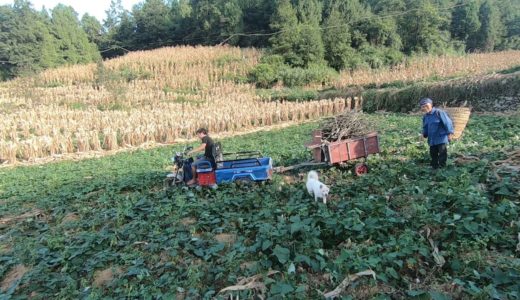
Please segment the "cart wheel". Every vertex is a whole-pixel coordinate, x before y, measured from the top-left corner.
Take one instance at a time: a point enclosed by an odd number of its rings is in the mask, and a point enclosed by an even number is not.
[[[368,166],[364,163],[357,163],[354,168],[354,172],[356,176],[360,176],[365,174],[368,173]]]
[[[250,177],[240,177],[235,180],[236,183],[240,185],[248,185],[252,184],[253,181],[252,180]]]
[[[164,189],[168,189],[170,187],[170,183],[171,184],[169,179],[167,178],[168,179],[164,179],[163,184]]]

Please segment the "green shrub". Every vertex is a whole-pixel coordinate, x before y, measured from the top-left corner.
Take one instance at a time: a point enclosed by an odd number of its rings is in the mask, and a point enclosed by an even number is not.
[[[327,66],[323,65],[310,65],[307,70],[307,76],[310,84],[311,83],[316,83],[329,84],[336,80],[338,78],[339,74],[336,70]]]
[[[389,48],[385,50],[384,57],[384,61],[386,65],[394,66],[398,64],[403,62],[405,55],[400,51],[396,49]]]
[[[280,74],[280,78],[286,87],[304,86],[313,83],[319,83],[323,84],[330,83],[337,78],[338,74],[335,70],[329,67],[322,65],[311,65],[307,68],[301,68],[297,67],[295,68],[285,67],[281,69]]]
[[[351,52],[349,53],[351,54],[344,58],[344,69],[349,70],[353,70],[361,68],[367,68],[368,66],[360,52]]]
[[[250,82],[255,83],[257,87],[264,88],[269,88],[278,81],[277,73],[275,69],[272,65],[267,64],[263,63],[260,63],[253,68],[249,73],[249,78]]]
[[[272,55],[266,55],[261,57],[260,62],[274,66],[283,66],[284,64],[284,60],[283,56],[279,55],[274,55],[274,54]]]
[[[248,74],[249,82],[254,83],[260,88],[267,88],[271,87],[278,82],[282,82],[285,87],[294,87],[303,86],[314,83],[325,84],[333,82],[338,76],[338,72],[324,64],[310,64],[307,68],[299,67],[294,67],[284,64],[284,58],[280,55],[267,55],[260,58],[260,63],[253,68]]]

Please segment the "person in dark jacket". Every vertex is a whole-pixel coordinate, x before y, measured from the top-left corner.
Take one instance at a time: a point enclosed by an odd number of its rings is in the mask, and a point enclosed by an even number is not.
[[[188,156],[198,152],[204,151],[204,156],[198,159],[192,163],[192,169],[193,179],[187,182],[188,185],[197,184],[197,175],[196,170],[198,165],[210,163],[213,169],[216,166],[215,161],[213,154],[214,141],[209,137],[207,129],[203,128],[199,128],[196,132],[197,136],[201,139],[201,145],[198,147],[188,152]]]
[[[447,156],[447,144],[451,139],[454,132],[453,123],[446,112],[434,107],[431,99],[427,98],[420,99],[420,105],[421,111],[425,113],[422,119],[423,128],[422,133],[423,137],[428,139],[428,143],[430,148],[431,163],[430,164],[433,169],[441,168],[446,166]]]

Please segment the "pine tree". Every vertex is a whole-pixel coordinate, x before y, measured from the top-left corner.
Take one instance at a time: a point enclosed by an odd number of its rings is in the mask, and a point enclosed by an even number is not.
[[[293,65],[304,65],[302,60],[295,51],[294,47],[298,43],[300,32],[296,11],[289,0],[279,0],[276,6],[275,12],[270,22],[271,29],[277,33],[270,38],[269,41],[271,45],[271,49],[274,54],[279,54],[283,56],[286,63]]]
[[[349,67],[349,62],[354,53],[354,49],[350,46],[351,42],[351,37],[349,27],[349,25],[345,23],[340,12],[337,7],[333,7],[328,14],[323,24],[324,29],[323,38],[325,49],[325,58],[331,67],[337,70],[340,70]]]
[[[406,14],[401,17],[399,22],[400,34],[403,40],[404,51],[409,54],[414,52],[433,53],[444,53],[449,47],[449,35],[447,31],[442,30],[448,20],[441,16],[437,7],[432,4],[430,0],[407,0],[407,6],[409,10]]]
[[[481,26],[478,14],[479,10],[478,2],[473,2],[465,3],[459,0],[458,4],[459,6],[455,8],[452,14],[450,30],[452,37],[465,43],[466,51],[474,51],[477,46],[478,37],[477,35],[479,31]]]
[[[161,0],[145,0],[142,4],[135,6],[132,12],[135,24],[135,44],[133,48],[144,49],[149,49],[167,45],[171,45],[172,35],[171,37],[172,27],[172,20],[171,9]]]
[[[282,55],[286,63],[292,66],[302,67],[306,67],[312,64],[321,64],[324,60],[324,48],[320,26],[322,9],[320,4],[317,0],[299,1],[294,8],[289,0],[279,1],[271,22],[271,28],[278,33],[270,39],[270,41],[273,53]]]
[[[88,14],[84,14],[81,20],[81,26],[87,35],[89,42],[96,44],[99,48],[103,46],[104,42],[104,35],[105,33],[102,25],[99,20],[92,16]]]
[[[477,48],[483,51],[493,51],[496,45],[500,44],[500,37],[499,33],[501,29],[502,25],[499,20],[499,16],[495,7],[491,3],[491,2],[487,0],[482,3],[479,12],[479,18],[481,25],[480,29],[477,35],[478,37]]]

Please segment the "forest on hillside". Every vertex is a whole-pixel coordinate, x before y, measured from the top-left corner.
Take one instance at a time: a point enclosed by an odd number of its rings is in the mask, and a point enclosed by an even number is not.
[[[400,63],[405,56],[421,54],[449,54],[469,52],[486,52],[509,49],[520,49],[520,1],[516,0],[256,0],[144,0],[128,11],[122,8],[121,0],[112,0],[104,20],[100,21],[87,14],[79,17],[72,7],[60,4],[51,9],[36,10],[28,0],[15,0],[13,4],[0,6],[0,81],[58,66],[93,62],[122,55],[130,51],[144,50],[177,45],[216,45],[225,44],[242,47],[255,47],[265,49],[271,59],[266,59],[267,64],[281,63],[291,67],[304,68],[319,66],[341,70],[363,67],[375,68]]]

